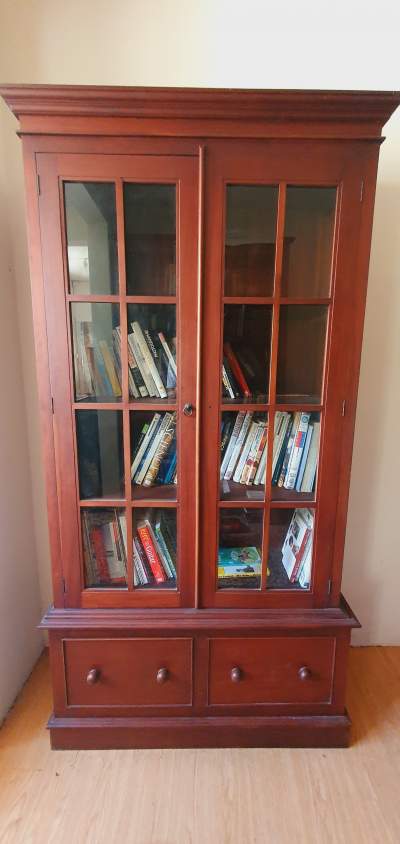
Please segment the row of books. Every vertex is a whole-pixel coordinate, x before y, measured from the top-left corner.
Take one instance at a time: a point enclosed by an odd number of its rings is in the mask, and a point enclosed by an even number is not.
[[[314,418],[312,414],[299,411],[295,413],[283,412],[276,412],[274,423],[274,435],[272,473],[272,485],[294,490],[298,493],[305,492],[311,493],[314,489],[318,462],[320,435],[320,421]]]
[[[144,422],[133,453],[131,469],[131,479],[135,484],[149,487],[155,484],[171,484],[176,483],[177,475],[176,428],[176,412],[156,412],[149,421]]]
[[[312,492],[314,488],[318,461],[320,433],[320,422],[307,413],[298,412],[294,413],[277,411],[275,415],[272,472],[272,485],[296,490],[296,492]],[[221,453],[220,480],[228,480],[247,485],[264,485],[266,476],[268,422],[265,417],[250,411],[240,411],[236,414],[224,414],[221,425]]]
[[[86,581],[87,587],[127,587],[127,538],[125,513],[116,508],[101,512],[84,510],[82,514],[82,526]],[[152,511],[152,518],[144,518],[137,523],[133,543],[134,586],[144,586],[165,584],[170,586],[176,584],[176,531],[173,523],[174,515],[170,516],[165,510]]]
[[[128,335],[129,393],[132,398],[170,398],[175,396],[177,372],[176,359],[176,338],[166,339],[162,331],[158,331],[141,325],[137,320],[131,323],[132,331]],[[105,340],[97,340],[93,333],[93,323],[86,321],[74,321],[74,332],[75,386],[77,400],[96,398],[120,399],[122,394],[121,383],[121,329],[118,325],[112,332],[112,345]]]
[[[308,589],[310,585],[311,575],[312,552],[314,521],[314,515],[310,509],[296,509],[293,514],[282,548],[282,564],[291,583],[298,583],[301,588]]]

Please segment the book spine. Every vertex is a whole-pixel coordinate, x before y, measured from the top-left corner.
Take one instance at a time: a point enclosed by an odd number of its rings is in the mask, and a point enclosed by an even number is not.
[[[166,574],[160,561],[153,543],[147,526],[145,522],[140,522],[137,527],[137,531],[141,541],[145,553],[156,582],[161,583],[165,582],[166,578]]]
[[[128,342],[131,348],[135,360],[137,364],[140,375],[144,382],[147,393],[150,397],[157,397],[158,395],[154,381],[148,369],[143,355],[135,337],[134,333],[128,334]]]
[[[176,447],[168,470],[168,471],[165,477],[165,484],[169,484],[173,483],[176,470],[177,458]],[[173,445],[172,443],[172,447],[173,449]]]
[[[149,395],[148,391],[142,376],[133,351],[133,334],[128,334],[128,355],[129,373],[135,385],[135,389],[138,393],[138,396],[145,397]]]
[[[241,451],[240,455],[233,477],[234,482],[240,482],[242,473],[254,438],[256,432],[258,428],[257,423],[253,423],[250,418],[249,423],[249,427],[247,435]]]
[[[290,413],[287,423],[281,445],[279,449],[278,457],[276,463],[272,478],[272,485],[278,485],[284,462],[292,430],[293,424],[293,417]]]
[[[132,329],[136,339],[147,365],[149,371],[154,381],[158,393],[161,398],[167,398],[167,392],[157,369],[151,352],[147,343],[139,322],[136,321],[132,323]]]
[[[237,413],[231,436],[222,461],[220,471],[220,478],[223,479],[225,471],[228,465],[235,445],[243,423],[246,415],[244,411],[241,411]]]
[[[305,444],[310,417],[310,413],[302,413],[300,419],[293,445],[291,456],[288,466],[284,486],[287,489],[294,489],[303,450]]]
[[[296,490],[299,494],[301,491],[301,487],[303,479],[310,446],[313,433],[313,425],[314,424],[310,423],[308,429],[303,451],[297,476],[296,483]]]
[[[278,482],[278,486],[283,487],[286,476],[287,469],[290,461],[293,446],[297,430],[299,418],[298,418],[300,414],[296,413],[293,422],[292,428],[288,439],[286,451],[282,465],[281,473]]]
[[[222,364],[222,380],[227,394],[231,399],[235,398],[235,395],[227,374],[226,369],[224,364]]]
[[[253,484],[260,460],[267,443],[268,429],[267,423],[262,425],[261,431],[261,435],[259,439],[258,447],[253,459],[251,468],[249,473],[249,477],[247,483],[249,485]]]
[[[260,459],[258,467],[255,475],[254,482],[256,485],[265,484],[266,466],[268,447],[268,443],[266,442],[263,449]]]
[[[264,428],[259,422],[256,422],[257,428],[255,428],[254,434],[248,454],[241,474],[240,483],[247,485],[249,485],[250,474],[253,468],[255,459],[262,436]]]
[[[226,470],[224,475],[224,479],[229,480],[232,476],[238,463],[246,436],[251,425],[253,414],[252,412],[247,412],[240,430]],[[237,480],[235,476],[233,480]]]
[[[305,532],[300,548],[296,556],[296,561],[291,574],[290,578],[290,582],[294,583],[297,579],[308,541],[311,534],[311,529],[308,528]]]
[[[87,517],[87,513],[84,511],[82,522],[82,533],[84,553],[85,566],[86,586],[89,587],[93,586],[97,583],[98,575],[96,564],[92,552],[92,547]]]
[[[237,384],[236,379],[235,379],[228,361],[226,357],[223,357],[223,366],[229,383],[232,389],[235,398],[240,398],[241,394]]]
[[[137,535],[133,540],[134,550],[140,560],[141,565],[144,573],[145,583],[150,583],[154,581],[154,576],[151,569],[146,556],[141,542]]]
[[[147,449],[150,445],[161,420],[161,413],[155,413],[151,421],[147,431],[137,452],[134,457],[131,468],[131,478],[133,480]]]
[[[320,435],[320,423],[316,421],[313,425],[313,433],[306,463],[305,470],[301,487],[301,492],[311,492],[313,488],[315,480],[318,462],[318,458]]]
[[[115,370],[114,363],[112,359],[111,354],[106,341],[102,340],[99,342],[99,346],[104,362],[109,381],[110,381],[113,393],[115,397],[120,397],[122,394],[121,387]]]
[[[248,398],[251,397],[251,392],[245,378],[241,367],[234,353],[230,343],[224,343],[224,352],[227,358],[233,374],[236,380],[238,385],[242,392],[243,396]]]
[[[158,336],[163,347],[169,362],[169,364],[176,378],[177,374],[177,369],[176,362],[170,349],[163,333],[158,331]]]
[[[176,579],[176,567],[164,538],[160,522],[156,522],[155,529],[157,541],[160,548],[166,561],[171,573],[171,578]]]
[[[175,435],[176,421],[176,414],[173,413],[168,424],[167,425],[163,434],[160,434],[160,440],[143,481],[143,486],[152,486],[156,480],[161,464],[167,453],[171,445]]]
[[[173,415],[169,413],[165,413],[161,418],[161,422],[147,451],[144,455],[141,466],[139,468],[134,480],[139,485],[143,484],[145,478],[154,456],[170,423]]]
[[[93,527],[90,532],[90,537],[96,561],[96,566],[98,573],[100,582],[110,583],[110,580],[104,544],[103,534],[100,527]]]

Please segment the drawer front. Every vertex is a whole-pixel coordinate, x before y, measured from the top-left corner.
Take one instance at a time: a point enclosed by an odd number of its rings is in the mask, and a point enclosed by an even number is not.
[[[67,706],[153,706],[190,705],[192,701],[192,639],[130,639],[71,639],[63,641],[64,653]]]
[[[304,637],[280,637],[275,638],[226,638],[210,639],[208,705],[228,705],[329,703],[332,695],[335,649],[335,639],[327,637],[310,638]]]

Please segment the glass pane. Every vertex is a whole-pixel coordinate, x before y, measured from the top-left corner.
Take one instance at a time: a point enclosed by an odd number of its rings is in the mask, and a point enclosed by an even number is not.
[[[128,308],[128,346],[129,368],[129,389],[131,397],[136,400],[154,398],[158,401],[162,399],[173,401],[176,397],[177,373],[176,340],[176,310],[175,305],[148,305],[130,304]]]
[[[303,297],[322,297],[329,296],[331,276],[333,238],[336,202],[336,187],[288,187],[286,197],[285,228],[285,242],[281,290],[282,296]]]
[[[80,499],[99,498],[124,498],[124,490],[123,427],[121,411],[96,410],[81,410],[76,412],[76,426],[80,495]]]
[[[132,458],[131,465],[132,493],[134,498],[176,500],[177,480],[176,418],[176,412],[141,412],[131,412],[131,452]]]
[[[225,296],[269,296],[273,295],[278,188],[274,186],[256,185],[229,185],[226,192],[225,278]]]
[[[272,508],[270,514],[269,542],[267,584],[268,589],[310,589],[311,578],[314,520],[314,512],[309,509],[278,509]]]
[[[134,516],[133,529],[134,582],[135,588],[176,588],[177,584],[177,519],[175,509],[135,508],[133,512]]]
[[[127,287],[128,295],[174,295],[176,291],[176,196],[175,185],[167,184],[145,184],[125,183],[124,189],[125,242]]]
[[[261,305],[226,305],[224,309],[224,331],[222,381],[223,402],[266,402],[268,398],[270,358],[272,314],[272,307]]]
[[[70,290],[75,295],[102,294],[114,294],[118,292],[118,271],[115,191],[114,184],[109,183],[79,182],[65,182],[64,187],[67,246],[67,255]]]
[[[325,350],[326,328],[328,307],[319,305],[285,305],[280,307],[280,322],[278,352],[277,381],[277,401],[283,403],[321,403],[321,397]]]
[[[237,412],[222,412],[221,423],[221,453],[220,476],[220,499],[225,500],[264,500],[265,474],[267,451],[267,413]]]
[[[88,508],[81,511],[81,520],[85,573],[85,588],[95,587],[110,588],[127,588],[126,535],[126,512],[122,509]]]
[[[261,584],[261,572],[263,521],[263,510],[239,508],[232,509],[222,508],[219,513],[219,545],[217,567],[218,589],[259,589]]]
[[[286,412],[276,411],[274,425],[274,437],[272,471],[272,500],[313,500],[315,496],[316,481],[319,455],[321,422],[319,413],[311,412]]]
[[[116,341],[119,334],[119,306],[114,304],[80,302],[71,304],[75,385],[75,397],[77,401],[90,401],[113,402],[121,400],[121,365],[118,345]]]

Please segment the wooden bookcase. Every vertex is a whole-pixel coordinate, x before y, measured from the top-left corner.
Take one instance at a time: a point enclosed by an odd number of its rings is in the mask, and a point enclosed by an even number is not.
[[[41,624],[49,633],[55,710],[49,722],[53,748],[311,745],[347,745],[350,723],[345,707],[346,664],[351,628],[359,623],[341,595],[340,586],[376,174],[382,127],[400,101],[397,93],[256,91],[32,86],[6,86],[0,91],[19,121],[24,156],[33,307],[55,601]]]

